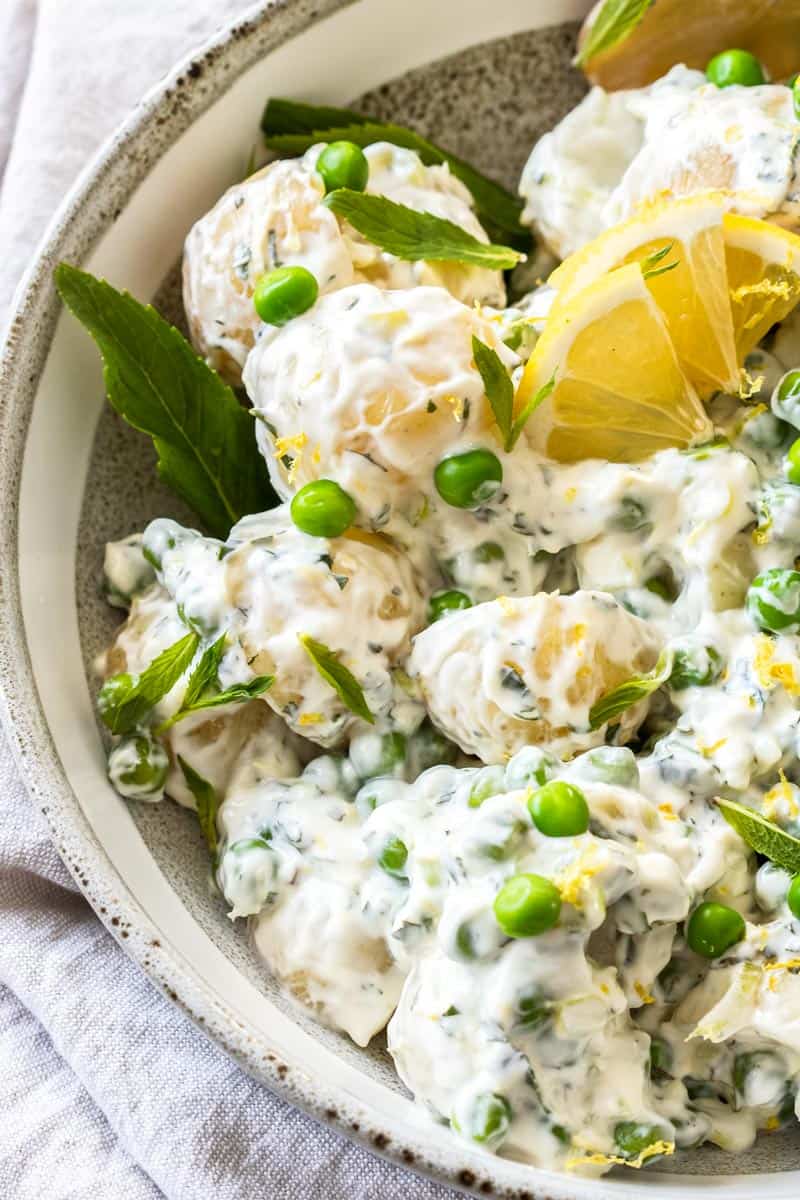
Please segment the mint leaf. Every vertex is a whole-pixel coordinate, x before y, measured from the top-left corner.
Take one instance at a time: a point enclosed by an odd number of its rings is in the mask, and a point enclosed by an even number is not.
[[[728,822],[745,842],[755,851],[792,874],[800,873],[800,839],[794,837],[760,814],[736,802],[716,797],[716,804]]]
[[[232,390],[201,360],[181,334],[154,311],[127,294],[64,262],[55,270],[55,282],[63,302],[97,342],[103,361],[106,390],[112,406],[131,426],[152,437],[159,457],[158,470],[163,479],[195,511],[212,534],[224,538],[232,525],[243,516],[266,509],[276,503],[256,444],[252,418],[239,404]]]
[[[532,240],[530,231],[520,224],[521,200],[462,160],[408,128],[362,115],[347,109],[314,106],[277,98],[268,102],[262,120],[262,127],[267,145],[276,152],[288,155],[300,155],[315,143],[348,140],[362,147],[382,141],[415,151],[425,165],[448,164],[450,170],[471,192],[478,217],[491,236],[504,240],[511,236],[514,245],[523,251],[530,248]]]
[[[222,691],[218,690],[207,695],[208,689],[217,685],[217,677],[220,663],[226,647],[226,635],[224,634],[205,650],[189,680],[184,698],[178,711],[158,726],[154,731],[159,736],[192,713],[235,703],[245,702],[258,697],[268,690],[274,682],[274,676],[258,676],[247,683],[237,683]]]
[[[654,692],[666,682],[672,672],[673,656],[671,650],[663,650],[653,670],[645,675],[631,678],[603,696],[591,707],[589,714],[590,730],[594,731],[608,722],[612,722],[629,708]]]
[[[298,635],[299,640],[322,678],[335,690],[345,705],[355,714],[369,723],[374,725],[374,717],[367,704],[363,691],[355,677],[339,660],[338,655],[325,646],[308,635]]]
[[[512,429],[514,390],[508,371],[496,351],[473,334],[472,341],[472,348],[475,364],[481,376],[485,392],[503,440],[505,450],[509,452]]]
[[[118,674],[107,679],[98,696],[98,707],[102,720],[114,735],[130,733],[140,725],[155,706],[175,685],[188,668],[196,652],[199,642],[199,635],[192,632],[159,654],[140,675]]]
[[[507,448],[509,452],[514,448],[527,422],[535,410],[550,396],[556,385],[556,373],[554,372],[550,380],[541,387],[522,409],[514,420]]]
[[[524,256],[510,247],[484,243],[454,223],[426,212],[421,213],[383,197],[349,189],[337,189],[327,195],[323,203],[339,216],[344,218],[365,237],[385,251],[405,261],[454,261],[492,269],[510,269]]]
[[[589,60],[599,54],[608,50],[628,36],[640,23],[653,0],[605,0],[594,18],[585,41],[576,56],[575,63],[584,67]]]
[[[196,802],[198,821],[212,858],[216,859],[218,844],[216,820],[220,804],[219,797],[210,782],[196,772],[182,757],[178,755],[178,762],[187,785]]]

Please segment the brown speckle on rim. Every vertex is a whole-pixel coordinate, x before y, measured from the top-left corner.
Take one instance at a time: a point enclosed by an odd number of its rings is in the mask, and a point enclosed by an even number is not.
[[[376,1133],[373,1138],[373,1144],[379,1149],[384,1149],[389,1144],[390,1140],[384,1133]]]
[[[466,1187],[473,1187],[476,1181],[476,1178],[472,1171],[467,1170],[463,1170],[458,1173],[457,1181],[462,1185]]]
[[[150,945],[155,948],[161,948],[161,943],[159,939],[155,938],[150,940]]]
[[[191,63],[186,73],[191,77],[196,79],[200,77],[203,71],[203,65],[199,62],[196,61]]]
[[[483,1194],[488,1195],[493,1195],[493,1188],[491,1183],[487,1180],[481,1184],[479,1191]]]
[[[120,920],[119,922],[119,917],[115,916],[111,918],[111,923],[114,927],[119,926]]]
[[[325,1110],[325,1115],[328,1120],[336,1120],[338,1117],[338,1111],[334,1108],[329,1108]]]
[[[280,1063],[277,1067],[277,1072],[278,1076],[281,1080],[285,1079],[288,1072],[288,1067],[284,1064]]]

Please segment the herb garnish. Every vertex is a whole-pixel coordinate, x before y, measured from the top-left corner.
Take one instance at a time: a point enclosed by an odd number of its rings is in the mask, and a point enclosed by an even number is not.
[[[98,696],[98,708],[103,721],[113,734],[130,733],[140,725],[155,706],[175,685],[190,665],[199,644],[199,634],[192,632],[159,654],[140,675],[133,676],[126,673],[115,675],[106,680]]]
[[[493,269],[512,269],[523,256],[511,247],[482,242],[453,222],[426,212],[420,212],[380,196],[344,188],[334,190],[325,197],[324,204],[339,216],[344,218],[365,237],[385,251],[405,261],[453,261]]]
[[[594,731],[608,722],[612,722],[629,708],[653,693],[667,681],[671,673],[673,664],[673,652],[665,648],[661,653],[653,670],[645,675],[631,678],[598,699],[591,708],[589,714],[590,730]]]
[[[178,762],[187,785],[196,803],[198,821],[212,858],[216,859],[218,847],[218,838],[216,820],[220,804],[220,800],[212,784],[193,769],[182,757],[178,755]]]
[[[471,192],[479,218],[489,234],[499,240],[511,240],[514,246],[524,251],[529,249],[532,241],[530,231],[520,224],[521,200],[462,160],[408,128],[357,113],[348,109],[315,106],[275,97],[268,102],[261,122],[267,146],[279,153],[297,156],[316,143],[346,140],[363,147],[382,140],[415,151],[426,165],[448,164],[450,170]]]
[[[726,820],[752,849],[792,874],[800,873],[800,840],[787,832],[760,814],[736,802],[716,797],[716,803]]]
[[[235,683],[226,689],[209,692],[210,688],[217,686],[217,673],[227,643],[224,634],[205,650],[188,681],[186,692],[178,710],[153,731],[159,736],[189,715],[197,712],[230,704],[246,702],[262,695],[272,686],[275,677],[269,675],[257,676],[247,683]]]
[[[373,725],[375,718],[368,706],[361,686],[353,675],[340,661],[338,655],[323,644],[309,636],[300,634],[298,638],[320,675],[337,693],[345,705],[355,714]]]
[[[586,40],[578,52],[575,60],[578,65],[583,66],[592,58],[610,49],[629,35],[640,23],[653,0],[605,0],[595,17],[589,30]]]
[[[153,438],[158,455],[159,476],[196,512],[213,535],[225,538],[231,526],[243,516],[269,508],[276,502],[255,440],[252,417],[239,404],[233,392],[197,354],[181,334],[150,307],[142,305],[131,296],[64,262],[55,270],[55,282],[63,302],[94,338],[103,359],[106,390],[112,406],[130,425]]]
[[[664,265],[660,265],[673,248],[674,243],[671,243],[654,252],[641,261],[640,265],[643,279],[647,280],[669,272],[676,268],[680,264],[678,259]]]

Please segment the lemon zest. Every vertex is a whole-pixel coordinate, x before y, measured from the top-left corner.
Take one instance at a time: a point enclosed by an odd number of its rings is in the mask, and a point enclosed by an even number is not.
[[[298,723],[302,726],[316,725],[324,722],[324,714],[317,712],[309,712],[300,715]]]
[[[765,1123],[764,1129],[769,1132],[772,1132],[776,1130],[780,1127],[780,1119],[775,1115],[771,1115]]]
[[[616,1155],[608,1155],[598,1152],[572,1157],[565,1162],[566,1169],[571,1170],[580,1165],[588,1164],[595,1165],[620,1165],[639,1170],[647,1160],[657,1155],[672,1156],[675,1151],[675,1144],[664,1140],[659,1140],[644,1148],[635,1158],[631,1159]]]
[[[638,981],[634,981],[634,989],[637,995],[644,1005],[655,1003],[655,999],[646,987]]]
[[[577,488],[573,486],[568,488],[565,493],[565,499],[568,503],[572,503],[575,499],[577,495]]]
[[[464,399],[453,395],[448,395],[443,398],[445,403],[451,406],[454,419],[458,422],[462,422],[464,418]]]
[[[497,597],[497,602],[501,610],[505,616],[512,617],[517,614],[517,608],[513,601],[510,597],[503,595]]]
[[[765,973],[787,970],[795,970],[800,969],[800,958],[795,957],[790,959],[772,962],[763,963],[763,969]]]
[[[715,742],[709,745],[705,745],[698,740],[696,744],[699,751],[703,756],[707,758],[711,756],[725,745],[728,739],[725,737],[719,739]]]
[[[740,371],[740,377],[738,394],[741,401],[746,401],[759,392],[764,382],[764,376],[751,376],[744,366]]]
[[[287,476],[287,482],[293,483],[302,460],[304,449],[308,442],[307,434],[301,431],[297,434],[276,438],[274,445],[274,455],[275,459],[281,459],[291,451],[295,451]]]

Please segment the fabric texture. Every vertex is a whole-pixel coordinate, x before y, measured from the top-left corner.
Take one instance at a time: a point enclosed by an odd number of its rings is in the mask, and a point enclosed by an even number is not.
[[[455,1200],[456,1193],[383,1162],[282,1102],[238,1067],[155,990],[97,920],[56,855],[43,820],[31,806],[7,744],[0,733],[0,1193],[16,1200],[239,1200]],[[85,162],[138,98],[183,54],[248,5],[231,0],[0,0],[0,181],[0,328],[19,278],[58,203]]]

